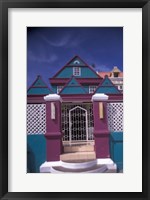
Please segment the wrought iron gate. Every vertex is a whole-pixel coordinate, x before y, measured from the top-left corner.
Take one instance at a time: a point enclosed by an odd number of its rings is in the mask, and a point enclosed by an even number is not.
[[[93,126],[94,128],[93,113],[92,105],[91,103],[75,104],[67,103],[63,103],[62,106],[62,131],[64,135],[63,137],[63,141],[84,141],[93,140]]]

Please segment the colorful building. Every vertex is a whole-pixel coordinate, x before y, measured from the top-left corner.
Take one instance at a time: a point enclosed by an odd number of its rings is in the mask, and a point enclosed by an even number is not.
[[[123,117],[123,95],[107,76],[103,77],[99,76],[94,69],[85,62],[78,56],[75,56],[51,78],[49,79],[51,87],[49,88],[43,81],[41,76],[38,76],[27,92],[27,129],[28,137],[32,136],[32,143],[30,137],[28,141],[31,150],[33,145],[35,145],[33,141],[35,137],[39,135],[45,137],[45,158],[44,155],[40,168],[40,172],[52,172],[57,173],[61,171],[66,170],[65,165],[69,166],[69,161],[73,162],[77,160],[85,161],[80,163],[78,167],[76,163],[77,168],[81,167],[81,169],[86,162],[86,165],[91,167],[93,162],[94,169],[91,169],[91,172],[102,172],[107,171],[110,166],[116,171],[116,162],[122,170],[122,160],[123,154],[122,149]],[[116,141],[121,142],[120,150],[117,153]],[[97,166],[98,164],[102,164],[102,168]]]
[[[115,67],[111,70],[113,71],[105,72],[97,72],[99,76],[103,78],[107,75],[112,82],[112,83],[118,87],[118,90],[120,90],[120,92],[123,92],[123,73],[117,66],[113,66]]]

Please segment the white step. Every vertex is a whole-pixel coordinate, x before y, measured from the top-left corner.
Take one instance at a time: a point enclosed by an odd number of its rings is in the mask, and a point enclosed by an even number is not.
[[[51,168],[51,173],[102,173],[106,171],[107,170],[107,166],[105,165],[97,165],[97,164],[91,167],[85,168],[73,169],[67,168],[60,166],[56,166]]]
[[[116,173],[117,171],[117,167],[115,163],[109,158],[107,159],[96,159],[92,161],[86,162],[82,162],[72,163],[60,161],[51,162],[47,162],[43,163],[40,167],[40,172],[43,173]]]

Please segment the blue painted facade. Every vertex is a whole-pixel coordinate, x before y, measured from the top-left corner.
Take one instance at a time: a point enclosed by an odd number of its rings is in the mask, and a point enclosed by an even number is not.
[[[75,78],[76,77],[72,77],[70,81],[68,82],[66,86],[64,86],[64,87],[60,92],[59,94],[86,94],[86,91],[84,89],[78,82]]]
[[[43,95],[43,96],[48,94],[57,93],[57,88],[58,86],[62,86],[64,87],[59,94],[67,94],[65,95],[74,94],[85,94],[85,95],[89,93],[89,89],[90,85],[97,86],[97,89],[92,93],[96,93],[115,94],[120,94],[120,91],[113,84],[108,77],[105,77],[102,82],[102,80],[92,67],[88,66],[79,56],[76,56],[68,63],[58,72],[51,78],[55,79],[56,83],[51,83],[52,90],[43,81],[41,76],[38,76],[37,78],[27,92],[28,96],[33,95]],[[88,81],[90,82],[82,85],[78,83],[78,79],[82,80],[85,79],[92,79],[90,78],[97,80],[99,77],[99,84],[96,80],[96,82],[91,84],[90,80]],[[74,75],[74,67],[78,67],[80,72],[78,75]],[[74,77],[73,81],[75,80],[76,83],[69,83],[70,77]],[[68,79],[68,84],[62,84],[63,82],[63,78]],[[59,83],[61,79],[62,77],[62,81],[61,85],[60,83],[57,84],[57,80],[59,79]]]
[[[46,85],[42,79],[42,77],[38,75],[35,81],[34,82],[29,88],[27,92],[27,95],[43,95],[52,94],[53,92],[53,91],[49,89],[47,85]]]
[[[95,93],[99,93],[112,94],[120,94],[119,89],[118,91],[116,87],[102,87],[100,86],[96,91]]]
[[[82,85],[84,89],[86,92],[87,93],[89,93],[89,85]]]
[[[87,94],[89,93],[89,89],[90,85],[97,86],[97,89],[92,93],[96,93],[115,94],[120,94],[120,91],[116,88],[118,87],[114,86],[110,79],[107,77],[105,77],[102,82],[102,80],[92,67],[88,66],[79,56],[76,56],[68,63],[58,72],[51,78],[55,79],[56,83],[51,83],[52,90],[43,81],[41,76],[38,76],[37,78],[27,92],[28,96],[33,95],[43,95],[43,96],[48,94],[57,93],[57,87],[59,86],[63,86],[64,87],[59,94],[67,94],[65,95],[72,94]],[[90,80],[88,81],[90,82],[82,85],[78,83],[78,79],[88,79],[90,78],[97,80],[99,77],[99,84],[96,80],[96,82],[91,84]],[[68,85],[64,84],[62,85],[63,81],[63,78],[70,80],[71,76],[75,78],[71,81],[75,80],[77,84],[69,83],[68,81]],[[80,72],[79,74],[75,76],[73,72],[73,68],[76,67],[80,68]],[[59,83],[61,78],[62,78],[62,84],[58,83],[57,85],[57,81],[59,78]]]
[[[27,138],[27,168],[28,172],[33,173],[39,173],[39,168],[42,163],[46,160],[46,140],[44,135],[28,135]],[[119,171],[123,169],[123,132],[112,132],[110,135],[110,157],[117,165],[118,172]]]
[[[38,86],[43,87],[47,87],[47,85],[42,81],[41,76],[38,76],[38,77],[33,86],[36,87],[40,87]]]
[[[45,162],[46,158],[46,141],[45,136],[41,134],[42,135],[28,135],[27,138],[27,171],[31,173],[37,173],[39,172],[39,168],[42,163]]]
[[[73,87],[66,87],[59,93],[62,94],[86,94],[86,91],[79,86],[75,86]]]
[[[89,89],[90,85],[84,85],[86,84],[82,85],[82,88],[84,88],[84,91],[88,94],[89,93]],[[57,85],[53,85],[52,88],[53,92],[56,93],[57,93]],[[64,85],[63,86],[64,88]]]
[[[106,76],[103,81],[98,87],[95,92],[95,93],[99,93],[112,94],[120,94],[120,91],[118,89],[111,81],[108,77],[109,76]]]
[[[47,88],[30,88],[29,92],[28,90],[28,95],[46,95],[51,93],[49,89]]]
[[[112,159],[117,165],[118,171],[123,169],[123,132],[112,132],[110,135],[110,155]]]
[[[58,72],[52,78],[56,80],[56,83],[58,79],[60,80],[62,78],[68,79],[69,80],[73,75],[76,79],[86,79],[90,78],[95,79],[100,79],[101,82],[101,79],[94,69],[86,64],[79,56],[76,56],[69,62]],[[64,89],[62,94],[85,94],[89,93],[89,87],[91,84],[90,80],[89,83],[87,83],[79,86],[82,88],[80,90],[79,87],[74,87],[73,91],[74,89],[75,91],[73,92],[69,87],[68,89]],[[53,90],[53,91],[57,93],[57,86],[61,86],[62,84],[51,83]],[[78,67],[80,72],[79,74],[75,75],[74,70],[77,66]],[[100,84],[96,82],[95,84],[98,86]],[[63,83],[63,80],[62,81]]]
[[[54,93],[57,93],[57,85],[52,85],[52,89]]]
[[[75,67],[79,67],[80,69],[80,75],[76,76],[79,78],[99,78],[99,75],[89,66],[78,56],[75,56],[72,60],[63,67],[54,77],[57,78],[69,78],[73,76],[74,76],[73,69]]]
[[[81,75],[76,77],[80,78],[99,78],[99,76],[95,73],[88,67],[84,67],[80,66],[81,70]],[[56,77],[57,78],[69,78],[74,75],[73,72],[73,66],[69,67],[66,66]]]

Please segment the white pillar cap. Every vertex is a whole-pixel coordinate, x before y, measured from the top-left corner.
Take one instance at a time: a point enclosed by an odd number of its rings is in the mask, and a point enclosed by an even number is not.
[[[60,95],[56,94],[51,94],[44,96],[44,100],[47,101],[62,101],[62,99]]]
[[[109,97],[110,96],[103,94],[105,93],[97,93],[92,96],[92,101],[107,101]]]

